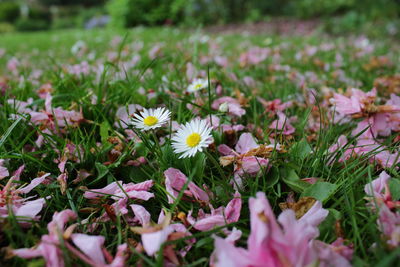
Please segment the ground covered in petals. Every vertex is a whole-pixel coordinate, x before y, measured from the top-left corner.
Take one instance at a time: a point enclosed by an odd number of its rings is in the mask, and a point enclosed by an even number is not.
[[[0,40],[0,265],[9,266],[96,266],[394,266],[400,252],[400,152],[400,47],[392,40],[371,40],[361,36],[335,38],[327,36],[287,36],[190,32],[172,28],[154,29],[137,28],[128,32],[92,31],[73,31],[3,35]]]

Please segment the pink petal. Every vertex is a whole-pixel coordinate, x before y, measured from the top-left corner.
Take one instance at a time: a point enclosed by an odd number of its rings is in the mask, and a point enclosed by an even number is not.
[[[84,234],[78,234],[80,233],[76,234],[72,234],[71,238],[74,244],[85,254],[96,263],[99,264],[105,264],[105,261],[104,256],[102,251],[102,247],[106,239],[102,236],[92,236]]]
[[[164,173],[166,179],[165,181],[166,189],[168,193],[168,202],[173,204],[175,198],[180,194],[178,193],[188,181],[187,177],[179,170],[174,168],[168,168]],[[200,188],[192,182],[189,182],[187,187],[194,198],[209,203],[209,198],[206,192]]]
[[[142,243],[145,250],[148,255],[151,256],[155,255],[156,252],[158,252],[162,244],[167,240],[169,235],[174,231],[171,227],[167,227],[159,231],[151,233],[146,233],[142,234]]]
[[[388,181],[391,177],[384,171],[382,171],[377,179],[373,180],[372,182],[365,185],[364,189],[365,193],[369,196],[379,197],[383,197],[383,191],[388,182]]]
[[[115,193],[121,186],[122,188],[122,182],[120,181],[116,181],[118,182],[114,182],[101,189],[91,189],[87,191],[84,193],[84,197],[89,199],[93,199],[98,197],[102,197],[106,195],[111,195]]]
[[[241,196],[239,192],[236,192],[233,199],[229,202],[224,211],[224,213],[227,223],[231,223],[236,222],[239,220],[242,203]]]
[[[25,194],[30,192],[33,189],[43,182],[47,176],[48,177],[50,174],[51,173],[47,173],[39,177],[34,179],[26,186],[18,189],[18,191]]]
[[[149,212],[142,206],[140,205],[132,204],[130,206],[133,211],[135,215],[135,218],[139,220],[140,224],[144,227],[148,227],[150,224],[151,216]]]
[[[36,216],[42,209],[45,203],[45,199],[43,198],[42,198],[35,200],[31,201],[27,201],[20,207],[15,211],[15,216],[24,217],[28,217],[34,219]]]
[[[77,216],[76,213],[69,209],[67,209],[60,212],[55,212],[53,215],[52,221],[47,226],[49,233],[54,233],[58,236],[59,231],[63,229],[64,229],[64,225],[70,220],[72,220],[76,219]]]
[[[255,141],[253,137],[250,133],[243,133],[240,137],[235,147],[236,152],[240,154],[243,154],[251,150],[252,149],[259,147],[259,146]]]
[[[241,248],[236,248],[232,243],[227,240],[223,239],[219,237],[215,237],[214,245],[215,247],[214,256],[212,259],[212,266],[219,267],[223,267],[227,266],[232,267],[240,267],[253,266],[253,262],[249,254],[245,249]]]

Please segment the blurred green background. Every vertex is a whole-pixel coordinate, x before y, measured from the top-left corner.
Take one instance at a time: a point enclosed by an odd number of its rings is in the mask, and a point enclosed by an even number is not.
[[[400,22],[400,0],[0,0],[0,33],[16,31],[31,31],[55,29],[78,28],[114,27],[119,28],[140,26],[173,25],[185,27],[195,27],[213,25],[223,25],[235,23],[266,23],[283,18],[293,21],[314,21],[325,31],[332,34],[359,33],[375,36],[388,35],[398,38]]]

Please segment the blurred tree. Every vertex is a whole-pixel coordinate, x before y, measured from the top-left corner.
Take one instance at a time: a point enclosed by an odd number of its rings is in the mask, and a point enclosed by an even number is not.
[[[38,0],[41,4],[47,6],[56,5],[61,6],[76,5],[91,6],[95,6],[102,5],[107,1],[103,0]]]
[[[15,20],[19,17],[20,11],[19,5],[15,2],[11,1],[0,1],[0,22],[15,22]]]

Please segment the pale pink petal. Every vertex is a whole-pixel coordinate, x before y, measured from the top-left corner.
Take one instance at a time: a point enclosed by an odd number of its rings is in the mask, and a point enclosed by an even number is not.
[[[33,248],[28,248],[16,249],[12,251],[13,254],[19,257],[27,259],[39,257],[43,256],[42,255],[41,247],[39,245],[39,247],[35,249]]]
[[[224,144],[220,145],[219,144],[218,149],[219,153],[224,156],[230,155],[234,155],[234,150],[228,146]]]
[[[211,215],[209,216],[204,218],[193,222],[192,226],[197,230],[202,231],[207,231],[211,230],[216,227],[225,225],[226,221],[223,215]]]
[[[76,234],[72,234],[71,238],[74,244],[85,254],[96,263],[99,264],[105,264],[105,261],[104,256],[102,251],[102,247],[106,239],[102,236],[94,236],[83,234],[78,234],[80,233]]]
[[[243,154],[249,151],[258,147],[260,146],[255,142],[255,141],[251,133],[243,133],[240,137],[235,147],[236,152],[240,154]]]
[[[120,181],[116,182],[114,182],[101,189],[90,189],[84,193],[84,197],[90,199],[96,198],[99,197],[103,197],[107,195],[111,195],[115,193],[121,186],[122,188],[122,182]]]
[[[242,203],[241,196],[239,192],[236,192],[233,199],[229,202],[224,211],[224,213],[227,223],[231,223],[236,222],[239,220]]]
[[[140,223],[143,227],[147,227],[150,225],[151,217],[150,213],[142,206],[140,205],[132,204],[130,206],[133,211],[135,215],[135,217]]]
[[[127,249],[128,247],[126,243],[125,243],[118,246],[116,255],[114,259],[111,264],[107,265],[110,267],[124,267],[126,266],[125,262],[127,257]]]
[[[154,181],[152,180],[148,180],[143,182],[135,184],[131,183],[124,186],[124,190],[127,191],[135,190],[136,191],[147,191],[151,189],[154,184]]]
[[[214,237],[214,244],[215,248],[214,253],[212,259],[212,266],[219,267],[239,267],[254,266],[248,251],[242,248],[237,248],[229,241],[219,237]]]
[[[44,198],[40,198],[32,201],[26,201],[23,205],[16,209],[15,214],[15,216],[22,217],[28,217],[34,219],[39,212],[41,211],[45,203],[45,199]]]
[[[162,244],[167,240],[169,235],[174,231],[173,230],[170,226],[167,227],[159,231],[151,233],[146,233],[142,234],[142,243],[145,250],[148,255],[151,256],[155,255],[156,252],[158,252]]]
[[[179,170],[174,168],[168,168],[164,173],[166,179],[165,182],[166,189],[168,193],[168,202],[173,203],[175,198],[178,196],[179,192],[188,181],[187,177]],[[192,182],[189,182],[187,188],[190,190],[186,194],[190,193],[191,196],[198,200],[200,200],[209,203],[209,198],[207,193]]]
[[[28,193],[33,189],[43,182],[50,174],[51,173],[47,173],[41,176],[42,177],[35,178],[26,186],[18,189],[19,192],[24,194]]]
[[[7,168],[3,166],[4,162],[4,160],[2,159],[0,159],[0,180],[4,178],[9,176],[9,173]]]
[[[52,221],[47,226],[49,233],[55,233],[58,237],[58,231],[64,229],[64,225],[70,220],[76,219],[77,216],[76,213],[69,209],[67,209],[60,212],[55,212],[53,215]]]
[[[373,180],[372,182],[365,185],[364,190],[365,192],[368,196],[383,197],[383,191],[385,188],[389,179],[392,178],[384,171],[382,171],[377,179]]]
[[[329,213],[329,211],[325,209],[322,208],[322,204],[320,201],[316,201],[314,205],[298,220],[304,222],[305,222],[310,225],[316,227],[326,218]]]

